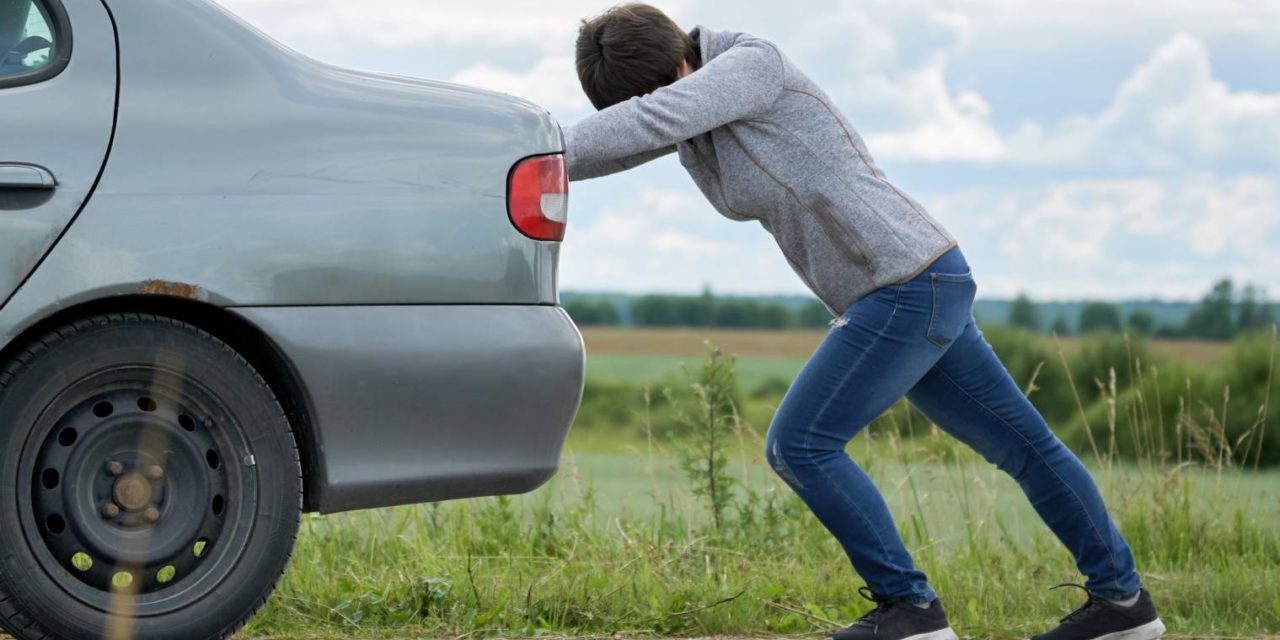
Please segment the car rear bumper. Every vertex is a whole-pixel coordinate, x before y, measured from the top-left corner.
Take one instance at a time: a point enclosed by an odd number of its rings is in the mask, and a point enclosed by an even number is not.
[[[540,486],[555,473],[568,429],[580,403],[584,374],[584,350],[580,333],[561,307],[523,305],[311,306],[307,307],[241,307],[231,309],[261,329],[291,363],[306,392],[311,422],[306,436],[317,459],[310,466],[308,505],[323,513],[469,497],[526,492]]]

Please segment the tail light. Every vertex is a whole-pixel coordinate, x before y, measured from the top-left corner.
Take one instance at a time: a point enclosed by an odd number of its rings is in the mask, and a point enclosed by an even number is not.
[[[564,238],[567,220],[568,198],[568,181],[566,164],[562,153],[527,158],[517,163],[512,169],[509,176],[507,202],[509,217],[516,228],[527,236],[536,240],[559,241]]]

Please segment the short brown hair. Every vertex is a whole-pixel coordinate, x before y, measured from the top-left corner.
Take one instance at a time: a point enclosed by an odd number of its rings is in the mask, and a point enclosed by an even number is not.
[[[678,79],[677,68],[682,60],[688,61],[692,68],[698,68],[698,52],[692,38],[661,10],[647,4],[633,3],[617,6],[594,18],[582,21],[576,45],[576,66],[583,90],[595,108],[601,109],[653,91]]]

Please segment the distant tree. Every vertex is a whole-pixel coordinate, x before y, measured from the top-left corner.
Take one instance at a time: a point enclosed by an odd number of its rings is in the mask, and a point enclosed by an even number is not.
[[[631,314],[634,324],[641,326],[676,326],[699,327],[711,326],[714,318],[716,299],[708,287],[701,295],[694,296],[662,295],[647,295],[636,299],[631,305]]]
[[[1275,314],[1272,306],[1267,300],[1265,291],[1255,285],[1247,285],[1243,290],[1238,304],[1237,319],[1237,326],[1239,331],[1244,332],[1269,329],[1275,322]]]
[[[709,289],[696,296],[648,295],[635,299],[630,307],[633,325],[668,327],[674,326],[697,327],[758,328],[784,328],[793,325],[792,312],[785,305],[748,298],[716,298]]]
[[[676,326],[681,324],[676,302],[672,296],[652,295],[645,295],[634,300],[631,306],[631,316],[634,324],[641,326]]]
[[[564,307],[576,324],[583,325],[618,325],[622,321],[617,308],[612,302],[602,299],[583,299],[579,298],[566,303]]]
[[[1155,331],[1157,320],[1154,314],[1150,311],[1146,309],[1135,309],[1130,314],[1127,321],[1128,329],[1135,334],[1144,335],[1151,335]]]
[[[712,326],[732,328],[764,328],[777,329],[789,326],[792,320],[790,311],[785,307],[776,303],[765,303],[750,299],[731,299],[719,301],[715,306]]]
[[[1212,289],[1202,300],[1200,306],[1193,310],[1186,321],[1185,332],[1187,336],[1223,340],[1232,338],[1237,330],[1233,316],[1233,282],[1229,279],[1223,279],[1215,284]]]
[[[1007,321],[1010,326],[1022,328],[1035,332],[1040,331],[1042,323],[1041,315],[1038,308],[1025,293],[1019,293],[1012,303]]]
[[[1123,330],[1120,312],[1115,305],[1103,302],[1088,302],[1081,310],[1079,322],[1079,333],[1084,334],[1108,332],[1112,333],[1119,333]]]
[[[695,298],[689,298],[684,301],[682,317],[686,326],[711,326],[714,316],[714,310],[717,302],[709,285],[705,286],[701,295]]]
[[[1071,335],[1071,328],[1067,319],[1064,315],[1058,313],[1053,322],[1051,328],[1051,332],[1056,335],[1062,336]]]
[[[746,300],[721,300],[714,308],[713,325],[719,327],[738,328],[751,326],[752,307],[754,303]]]
[[[1267,303],[1262,306],[1259,317],[1259,321],[1256,327],[1264,329],[1273,328],[1278,325],[1276,311],[1273,305]]]
[[[793,320],[791,311],[782,305],[775,303],[768,303],[760,306],[758,314],[758,324],[754,325],[761,328],[774,329],[782,329],[792,325]]]
[[[833,318],[830,312],[822,302],[814,300],[808,303],[796,313],[795,324],[801,327],[816,328],[825,327]]]

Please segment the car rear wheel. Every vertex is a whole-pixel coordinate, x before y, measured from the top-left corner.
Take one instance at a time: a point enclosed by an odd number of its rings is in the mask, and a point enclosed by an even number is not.
[[[150,314],[106,314],[77,321],[46,334],[0,366],[0,625],[20,639],[125,637],[134,638],[224,638],[245,623],[267,599],[286,566],[296,538],[301,504],[301,480],[297,449],[286,418],[270,387],[243,357],[217,338],[189,324]]]

